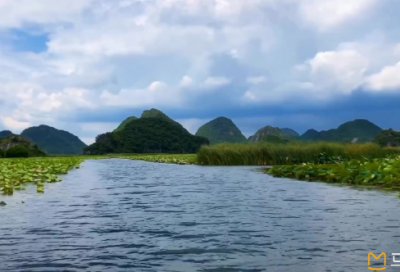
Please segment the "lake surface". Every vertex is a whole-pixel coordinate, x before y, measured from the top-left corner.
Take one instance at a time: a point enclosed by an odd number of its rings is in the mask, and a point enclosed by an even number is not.
[[[0,208],[0,271],[143,271],[178,272],[283,271],[309,272],[336,271],[367,271],[367,254],[371,251],[377,254],[386,252],[388,260],[388,270],[397,270],[390,267],[392,253],[400,252],[400,201],[395,193],[389,193],[274,178],[260,172],[254,167],[208,167],[160,164],[137,161],[113,159],[86,161],[80,169],[72,171],[59,183],[46,185],[44,194],[36,194],[34,186],[11,197],[0,196],[0,200],[7,202],[7,206]]]

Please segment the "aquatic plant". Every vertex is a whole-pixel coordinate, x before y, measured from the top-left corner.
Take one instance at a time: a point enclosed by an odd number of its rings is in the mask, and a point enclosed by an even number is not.
[[[196,164],[197,160],[197,158],[195,154],[127,154],[125,155],[119,154],[117,155],[113,155],[113,157],[121,158],[123,159],[140,160],[150,162],[162,163],[177,164]]]
[[[80,163],[84,160],[84,158],[74,157],[65,157],[63,158],[38,158],[0,159],[0,189],[3,194],[8,195],[12,195],[15,190],[23,190],[28,182],[36,185],[37,191],[39,193],[44,193],[44,182],[56,182],[61,181],[60,174],[67,174],[70,169],[79,168]]]
[[[232,143],[228,144],[220,144],[212,146],[203,146],[197,154],[197,160],[198,164],[207,165],[289,165],[307,163],[323,164],[343,161],[353,159],[359,159],[364,157],[371,158],[383,158],[392,154],[400,154],[400,149],[384,148],[372,143],[358,144],[347,144],[323,142],[297,142],[290,144],[277,144],[259,143],[237,144]]]
[[[389,158],[370,159],[366,158],[349,160],[326,165],[305,163],[298,165],[274,166],[271,168],[263,170],[267,173],[275,177],[279,177],[294,178],[299,180],[316,181],[324,181],[332,183],[338,183],[355,185],[374,186],[396,190],[400,190],[400,156],[393,156]]]

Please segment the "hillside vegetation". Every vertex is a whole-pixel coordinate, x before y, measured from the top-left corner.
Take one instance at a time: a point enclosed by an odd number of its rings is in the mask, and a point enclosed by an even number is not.
[[[325,131],[317,131],[312,129],[301,135],[300,140],[309,141],[323,141],[357,143],[371,142],[382,130],[382,129],[371,122],[367,120],[361,119],[356,119],[356,120],[345,123],[341,125],[336,129],[332,129]]]
[[[0,131],[0,138],[8,137],[9,136],[13,135],[13,133],[11,131],[7,130],[2,130],[4,131]]]
[[[133,120],[139,119],[138,118],[134,116],[131,116],[127,118],[112,132],[117,132],[122,130],[126,125],[128,123]]]
[[[297,132],[292,129],[288,128],[280,128],[281,131],[286,135],[291,138],[296,139],[300,137],[300,136]]]
[[[202,145],[210,143],[206,138],[192,135],[175,122],[161,118],[146,117],[131,121],[127,123],[124,129],[120,131],[111,133],[107,133],[97,136],[95,143],[85,148],[85,153],[93,155],[112,153],[196,153]]]
[[[19,135],[11,135],[7,137],[0,138],[0,157],[14,158],[19,157],[35,157],[46,156],[46,153],[42,150],[35,144],[26,139]]]
[[[400,147],[400,132],[396,131],[392,130],[394,129],[390,129],[388,130],[384,130],[382,131],[375,137],[374,142],[379,145],[381,146],[394,147]]]
[[[21,134],[21,136],[37,144],[39,148],[44,150],[48,154],[82,154],[85,146],[86,148],[86,144],[81,141],[78,137],[66,131],[57,129],[46,125],[39,125],[41,126],[26,128]]]
[[[265,126],[257,131],[254,135],[249,138],[250,143],[251,142],[264,142],[280,144],[281,143],[289,143],[291,139],[288,135],[283,132],[278,128],[270,126]]]
[[[195,135],[200,136],[207,138],[210,142],[210,144],[214,144],[226,142],[235,143],[240,143],[247,142],[246,138],[237,127],[232,120],[225,117],[219,117],[201,126],[198,130]]]

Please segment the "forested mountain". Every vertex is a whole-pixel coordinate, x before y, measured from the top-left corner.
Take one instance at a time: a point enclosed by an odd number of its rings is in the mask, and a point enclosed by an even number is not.
[[[226,142],[235,143],[240,143],[247,142],[246,138],[237,127],[232,120],[225,117],[219,117],[201,126],[198,130],[195,135],[204,137],[210,140],[210,144],[214,144]]]
[[[128,122],[122,130],[115,132],[107,133],[97,136],[95,143],[85,148],[85,154],[91,154],[124,153],[193,153],[197,152],[201,145],[210,143],[207,139],[202,137],[191,135],[181,126],[164,118],[150,117],[146,117]]]
[[[387,130],[383,130],[375,137],[374,142],[382,146],[391,147],[399,147],[400,145],[400,132],[398,131],[394,131],[393,129],[389,129]]]
[[[43,150],[39,149],[37,145],[19,135],[10,134],[12,135],[0,138],[0,157],[7,157],[11,158],[16,157],[29,157],[46,156],[46,154]]]
[[[66,131],[57,129],[46,125],[41,125],[39,126],[31,127],[24,130],[20,135],[38,145],[39,148],[44,150],[48,154],[82,154],[85,146],[86,148],[86,144],[81,141],[78,137]]]
[[[323,141],[346,142],[355,142],[359,143],[373,141],[374,139],[382,130],[381,128],[369,121],[364,119],[357,119],[352,121],[347,122],[341,125],[337,128],[319,132],[312,129],[300,136],[300,139],[306,141]]]
[[[265,126],[257,131],[254,135],[249,138],[250,143],[251,142],[261,142],[280,143],[286,143],[290,142],[291,138],[279,129],[280,128],[269,126]]]
[[[133,120],[139,119],[138,118],[134,116],[131,116],[127,118],[112,132],[114,132],[121,131],[126,125],[129,122]]]
[[[9,136],[13,135],[13,133],[11,131],[7,130],[2,130],[4,131],[0,131],[0,138],[8,137]]]

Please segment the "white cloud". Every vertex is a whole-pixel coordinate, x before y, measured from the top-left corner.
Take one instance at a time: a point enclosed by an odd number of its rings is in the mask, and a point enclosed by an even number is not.
[[[89,7],[91,3],[96,2],[93,0],[60,0],[56,1],[50,0],[37,0],[33,1],[27,0],[21,0],[17,1],[11,0],[0,0],[0,7],[0,27],[19,27],[25,23],[34,22],[38,24],[49,24],[63,22],[63,21],[68,22],[79,19],[78,14]]]
[[[312,103],[317,101],[326,100],[330,97],[330,93],[322,92],[316,88],[313,83],[309,82],[294,81],[279,86],[270,90],[262,88],[256,86],[245,91],[241,98],[241,103],[261,103],[271,105],[275,105],[279,103],[285,103],[285,101],[288,103],[304,103],[304,99],[305,97],[313,99],[307,99],[307,103]]]
[[[370,61],[358,52],[353,50],[342,50],[338,51],[319,52],[312,60],[308,61],[310,68],[310,74],[312,82],[315,86],[317,88],[323,91],[334,91],[342,93],[350,93],[363,83],[364,77]]]
[[[18,132],[30,126],[30,123],[28,122],[21,122],[16,120],[11,117],[4,116],[6,117],[1,117],[2,122],[5,128],[6,128],[14,132],[14,134],[17,130]]]
[[[400,55],[400,43],[396,45],[394,49],[394,53],[397,55]]]
[[[266,81],[266,78],[263,76],[256,76],[254,77],[247,77],[247,83],[252,84],[257,84],[262,83]]]
[[[179,85],[182,87],[187,87],[192,85],[193,83],[193,82],[192,78],[188,76],[184,76],[181,80]]]
[[[170,87],[166,84],[162,82],[156,81],[150,84],[147,88],[143,89],[123,89],[116,93],[115,94],[108,91],[103,91],[100,96],[100,100],[101,104],[111,106],[119,106],[140,107],[147,107],[169,105],[181,105],[183,98],[179,90],[180,89]]]
[[[366,79],[366,85],[370,90],[377,91],[395,91],[400,92],[400,63],[399,61],[396,65],[392,66],[387,66],[382,69],[379,73],[374,74],[370,76]]]
[[[374,7],[374,5],[378,3],[378,0],[308,0],[299,1],[299,10],[302,17],[305,21],[311,24],[321,31],[327,30],[333,27],[335,27],[344,23],[351,19],[359,17],[364,15]]]
[[[230,84],[231,80],[227,78],[223,77],[208,77],[204,82],[203,86],[207,89],[212,89],[220,87],[226,85]]]

